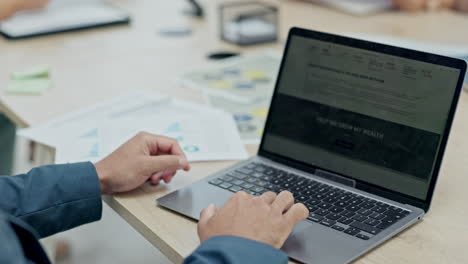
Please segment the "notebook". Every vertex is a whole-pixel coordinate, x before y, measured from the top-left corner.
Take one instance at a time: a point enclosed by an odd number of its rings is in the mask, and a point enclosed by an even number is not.
[[[120,24],[127,24],[131,21],[128,13],[101,0],[52,0],[47,7],[39,10],[19,12],[11,18],[0,23],[0,33],[7,38],[15,39],[38,36],[48,34],[72,31],[101,26]]]

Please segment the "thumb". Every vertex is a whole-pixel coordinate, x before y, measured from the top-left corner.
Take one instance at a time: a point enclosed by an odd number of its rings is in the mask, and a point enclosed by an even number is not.
[[[214,216],[217,210],[216,206],[214,204],[210,204],[207,208],[203,209],[200,214],[199,227],[201,227],[205,225],[209,219]]]
[[[145,157],[145,160],[143,164],[144,169],[147,174],[153,174],[159,172],[168,170],[169,171],[176,171],[182,168],[186,162],[187,161],[183,158],[175,155],[162,155],[158,156],[155,156]]]

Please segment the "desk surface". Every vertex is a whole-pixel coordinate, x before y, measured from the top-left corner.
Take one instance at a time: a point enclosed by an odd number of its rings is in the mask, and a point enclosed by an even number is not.
[[[207,19],[203,21],[189,20],[180,16],[184,1],[142,0],[137,1],[115,0],[117,4],[121,5],[132,13],[135,22],[129,27],[108,28],[13,42],[0,39],[0,87],[6,87],[9,72],[38,64],[49,64],[52,69],[53,88],[41,97],[13,96],[0,92],[0,109],[20,126],[34,125],[66,112],[72,111],[133,89],[149,89],[203,103],[200,91],[182,88],[177,82],[180,73],[206,63],[206,53],[221,49],[240,49],[218,41],[217,34],[216,1],[210,1]],[[468,244],[467,211],[463,209],[468,198],[468,178],[463,176],[468,169],[468,143],[464,137],[468,130],[468,95],[463,92],[460,102],[435,195],[432,209],[422,222],[399,235],[357,261],[359,263],[468,263],[468,252],[464,249]],[[349,32],[378,33],[423,40],[462,44],[468,44],[468,34],[462,34],[468,26],[468,16],[444,11],[433,13],[408,14],[392,12],[361,18],[306,4],[301,1],[272,1],[280,6],[283,40],[289,27],[295,25],[336,33]],[[231,162],[194,163],[192,172],[179,174],[170,185],[151,186],[147,185],[132,192],[104,198],[106,202],[147,239],[175,262],[179,262],[198,245],[195,222],[157,207],[154,200],[169,192],[187,185],[233,163]],[[187,37],[163,37],[158,35],[157,29],[179,19],[186,20],[194,26],[194,33]],[[248,51],[266,47],[281,47],[278,45],[249,48]],[[255,146],[248,146],[250,153],[255,153]]]

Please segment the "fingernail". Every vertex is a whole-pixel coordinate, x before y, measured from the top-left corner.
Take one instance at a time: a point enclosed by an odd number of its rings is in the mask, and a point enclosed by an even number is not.
[[[154,176],[151,177],[161,177],[164,173],[164,171],[159,171],[161,172],[158,172],[152,175]]]
[[[188,165],[188,161],[184,158],[179,158],[179,169],[183,169],[184,168]]]

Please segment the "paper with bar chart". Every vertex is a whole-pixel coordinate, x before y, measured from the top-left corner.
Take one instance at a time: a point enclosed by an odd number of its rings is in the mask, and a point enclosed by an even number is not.
[[[38,126],[20,130],[19,135],[56,148],[56,163],[87,161],[97,161],[110,153],[127,140],[140,131],[144,131],[176,138],[186,153],[189,161],[226,160],[237,160],[247,158],[247,154],[238,133],[234,122],[228,113],[207,106],[195,104],[186,101],[176,100],[153,93],[135,92],[63,116]]]

